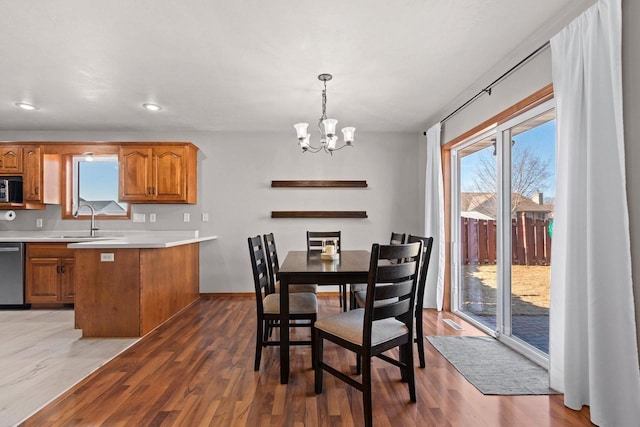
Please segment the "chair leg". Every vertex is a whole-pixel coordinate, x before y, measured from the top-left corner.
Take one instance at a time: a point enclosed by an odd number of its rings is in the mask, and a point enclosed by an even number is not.
[[[266,320],[263,324],[264,326],[263,335],[263,346],[266,347],[266,343],[269,339],[270,335],[270,332],[272,328],[272,321],[270,320]]]
[[[411,402],[416,402],[415,376],[414,365],[413,348],[413,344],[410,340],[406,345],[406,369],[405,368],[409,390],[410,398]]]
[[[317,365],[316,356],[316,345],[317,345],[314,332],[315,332],[314,324],[316,319],[311,320],[311,349],[312,365],[312,369],[316,370]]]
[[[258,319],[257,323],[256,344],[256,349],[254,367],[254,372],[259,370],[261,358],[263,341],[263,330],[264,322],[262,319]]]
[[[341,297],[342,301],[341,305],[343,309],[344,313],[345,312],[348,310],[347,303],[347,294],[346,285],[341,285]]]
[[[407,351],[407,346],[405,345],[400,345],[399,348],[399,361],[406,365],[407,365],[408,354]],[[408,381],[407,375],[407,371],[406,369],[401,367],[400,370],[401,375],[401,379],[404,383]],[[410,339],[409,343],[412,347],[413,344]]]
[[[422,309],[416,312],[416,320],[415,318],[416,326],[416,340],[418,351],[419,360],[419,364],[420,368],[425,368],[426,364],[425,362],[424,343],[423,321],[422,316]]]
[[[322,393],[323,385],[323,370],[321,367],[323,356],[323,340],[320,336],[320,333],[314,327],[313,332],[313,341],[315,344],[313,350],[315,352],[314,356],[315,366],[315,393],[318,394]]]
[[[372,419],[372,395],[371,372],[371,356],[366,354],[363,358],[362,375],[363,392],[363,396],[364,418],[366,427],[372,427],[373,424]],[[360,355],[357,356],[360,358]]]

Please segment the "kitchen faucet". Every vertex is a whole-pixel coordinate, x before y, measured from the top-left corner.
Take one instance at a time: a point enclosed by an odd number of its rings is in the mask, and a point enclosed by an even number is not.
[[[95,210],[93,206],[89,204],[85,203],[78,205],[78,208],[73,216],[77,218],[79,214],[79,211],[82,206],[85,206],[89,208],[91,212],[90,231],[90,235],[91,237],[95,237],[96,233],[99,229],[96,224],[95,215]]]

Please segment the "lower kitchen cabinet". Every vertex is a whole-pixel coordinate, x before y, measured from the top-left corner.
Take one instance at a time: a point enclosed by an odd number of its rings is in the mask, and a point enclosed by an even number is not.
[[[74,303],[75,292],[74,277],[75,263],[74,250],[66,248],[68,243],[28,243],[25,276],[25,303]]]

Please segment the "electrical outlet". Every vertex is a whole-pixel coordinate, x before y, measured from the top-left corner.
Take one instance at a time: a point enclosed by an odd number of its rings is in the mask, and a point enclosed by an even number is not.
[[[190,214],[188,213],[184,213],[183,216],[183,221],[186,222],[190,222]]]
[[[36,228],[42,228],[43,226],[43,219],[41,218],[37,218],[36,221]]]
[[[202,213],[202,222],[207,222],[209,221],[209,217],[208,213]]]
[[[152,223],[156,222],[156,214],[154,213],[150,213],[149,216],[149,222]]]
[[[133,216],[133,222],[143,223],[146,222],[146,214],[142,213],[134,213]]]

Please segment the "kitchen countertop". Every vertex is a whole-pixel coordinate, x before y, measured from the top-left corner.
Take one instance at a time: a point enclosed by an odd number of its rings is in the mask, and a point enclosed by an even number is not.
[[[62,230],[63,231],[0,231],[0,242],[69,242],[68,247],[72,249],[145,248],[165,248],[218,239],[215,235],[200,236],[198,231],[124,231],[120,230],[110,231],[99,231],[95,237],[89,237],[86,232]]]

